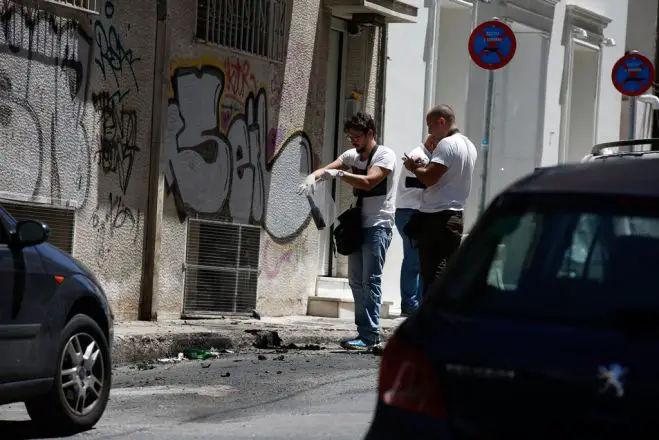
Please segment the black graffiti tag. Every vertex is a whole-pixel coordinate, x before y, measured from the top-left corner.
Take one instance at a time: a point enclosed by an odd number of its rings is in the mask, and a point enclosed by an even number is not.
[[[99,53],[95,60],[103,75],[105,80],[107,77],[107,69],[113,73],[117,86],[119,86],[119,76],[126,69],[130,71],[137,91],[139,91],[139,85],[133,68],[133,64],[141,59],[139,57],[135,57],[132,50],[125,47],[115,27],[111,25],[106,29],[101,20],[96,20],[94,27],[95,40]]]
[[[99,167],[106,173],[113,173],[117,174],[121,191],[125,195],[129,185],[136,154],[140,150],[137,146],[137,113],[133,110],[125,110],[118,105],[123,97],[117,92],[112,95],[105,93],[93,96],[95,109],[100,112],[102,120],[102,135],[99,149],[96,153],[96,157]]]

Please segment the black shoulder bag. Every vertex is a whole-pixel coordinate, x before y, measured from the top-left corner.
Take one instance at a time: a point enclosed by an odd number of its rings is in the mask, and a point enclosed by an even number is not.
[[[338,216],[339,225],[334,228],[333,234],[335,251],[342,255],[349,255],[359,250],[363,243],[362,214],[363,192],[359,191],[357,197],[356,205],[349,208]],[[377,148],[377,144],[370,153],[366,166],[367,173],[373,156]]]

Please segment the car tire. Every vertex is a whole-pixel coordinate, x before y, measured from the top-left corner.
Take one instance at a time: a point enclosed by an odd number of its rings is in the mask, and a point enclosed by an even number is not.
[[[64,327],[58,353],[56,371],[52,388],[47,395],[24,403],[31,419],[46,429],[66,433],[79,432],[91,429],[99,420],[103,414],[108,403],[111,384],[111,362],[109,345],[103,332],[97,323],[86,314],[76,314]],[[92,401],[87,407],[88,399]]]

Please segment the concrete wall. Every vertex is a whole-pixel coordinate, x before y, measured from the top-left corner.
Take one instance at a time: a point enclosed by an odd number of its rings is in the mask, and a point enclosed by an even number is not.
[[[182,266],[185,256],[186,217],[192,217],[263,226],[257,308],[271,315],[302,314],[306,313],[306,298],[314,292],[317,251],[317,233],[310,220],[310,208],[305,198],[296,195],[295,189],[317,162],[323,134],[325,67],[323,59],[329,25],[328,13],[312,2],[288,2],[290,33],[288,40],[288,59],[282,64],[195,42],[191,37],[195,24],[195,9],[186,7],[187,0],[176,0],[169,3],[171,21],[170,100],[168,104],[166,162],[168,191],[162,240],[163,262],[168,269],[161,271],[159,299],[159,317],[180,313],[183,290]],[[218,156],[209,159],[185,148],[209,141],[218,146]]]
[[[137,315],[141,279],[144,214],[146,209],[150,132],[155,22],[155,2],[129,3],[123,0],[107,0],[98,17],[82,26],[68,19],[31,9],[3,0],[0,4],[0,17],[4,32],[0,33],[0,143],[2,147],[0,166],[0,190],[4,198],[48,204],[68,204],[76,207],[73,253],[95,272],[107,291],[113,308],[119,319],[135,319]]]

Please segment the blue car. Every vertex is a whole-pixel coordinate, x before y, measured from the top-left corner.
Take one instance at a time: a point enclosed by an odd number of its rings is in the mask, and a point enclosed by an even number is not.
[[[492,202],[461,246],[441,279],[435,282],[418,312],[403,322],[386,345],[380,367],[377,408],[365,439],[560,439],[579,438],[608,439],[659,438],[659,158],[643,160],[591,161],[586,163],[543,168],[513,184]]]
[[[111,384],[111,343],[113,335],[113,315],[101,285],[92,273],[80,262],[47,242],[50,232],[48,226],[38,221],[26,219],[18,222],[0,206],[0,404],[24,402],[30,416],[41,428],[55,432],[73,432],[86,430],[94,426],[101,417],[107,405]]]

